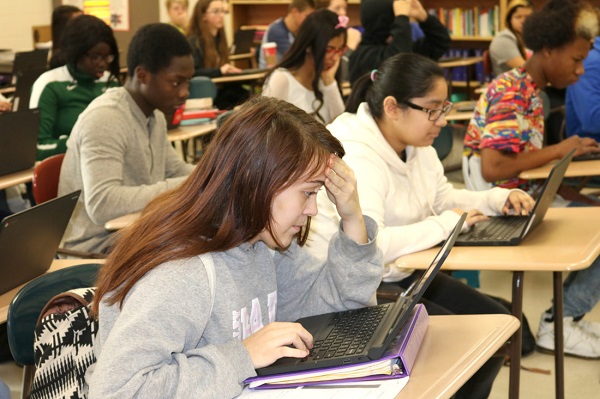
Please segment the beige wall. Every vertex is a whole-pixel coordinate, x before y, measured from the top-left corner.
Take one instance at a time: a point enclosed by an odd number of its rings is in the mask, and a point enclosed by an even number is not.
[[[12,49],[24,51],[33,49],[32,31],[31,27],[37,25],[49,25],[52,7],[52,0],[0,0],[0,48],[5,49]]]
[[[31,27],[37,25],[49,25],[50,23],[53,6],[53,0],[0,0],[0,49],[12,49],[20,51],[25,51],[33,49],[32,31]],[[164,5],[164,0],[155,0],[159,2],[160,17],[160,21],[165,22],[168,20]],[[229,36],[231,35],[229,21],[226,21],[226,30]],[[197,1],[198,0],[190,0],[190,12]]]

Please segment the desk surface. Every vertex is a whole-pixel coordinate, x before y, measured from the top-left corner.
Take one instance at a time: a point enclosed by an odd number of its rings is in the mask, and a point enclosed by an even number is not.
[[[4,189],[18,184],[30,182],[33,176],[33,168],[0,176],[0,189]]]
[[[588,161],[578,161],[570,163],[565,174],[565,177],[580,177],[600,175],[600,160],[592,160]],[[524,171],[518,175],[522,179],[543,179],[547,178],[552,168],[558,161],[554,161],[540,167]]]
[[[483,56],[476,56],[474,57],[466,57],[449,61],[444,61],[442,60],[438,61],[438,65],[443,68],[451,68],[463,66],[468,66],[476,64],[483,61]]]
[[[224,83],[233,82],[248,81],[257,80],[261,79],[265,77],[268,71],[262,71],[258,72],[249,74],[233,74],[217,77],[210,79],[215,83]]]
[[[395,399],[434,399],[449,398],[496,352],[519,327],[519,321],[511,315],[469,315],[431,316],[429,325],[408,382],[401,392],[397,395]]]
[[[186,140],[208,134],[214,131],[217,128],[216,121],[213,122],[194,125],[182,126],[172,129],[168,131],[168,138],[170,142]]]
[[[54,260],[51,266],[47,272],[48,273],[68,267],[81,264],[94,263],[104,263],[105,259],[62,259],[58,260]],[[7,314],[10,303],[19,291],[26,283],[25,283],[4,294],[0,295],[0,323],[6,322],[7,318]]]
[[[526,236],[518,246],[454,247],[442,267],[448,270],[486,270],[529,271],[567,271],[585,269],[600,255],[600,212],[594,206],[587,208],[550,208],[545,216],[544,220]],[[422,269],[427,268],[439,250],[438,246],[430,249],[400,257],[395,262],[396,266],[401,268]]]

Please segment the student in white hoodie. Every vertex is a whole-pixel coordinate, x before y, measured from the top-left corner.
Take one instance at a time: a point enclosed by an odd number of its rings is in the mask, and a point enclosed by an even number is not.
[[[445,239],[464,211],[468,212],[465,228],[486,219],[488,215],[513,212],[527,214],[535,202],[529,195],[519,190],[492,189],[485,192],[474,192],[454,189],[445,177],[443,167],[431,145],[446,122],[445,117],[453,105],[447,101],[448,92],[443,70],[433,61],[423,56],[408,53],[396,55],[386,60],[379,69],[360,78],[355,84],[345,112],[327,127],[343,143],[346,153],[345,161],[355,171],[361,205],[364,213],[375,220],[379,228],[377,241],[384,254],[384,262],[389,265],[400,256],[432,247]],[[440,272],[425,294],[425,303],[431,314],[456,314],[507,313],[506,309],[493,299]],[[334,209],[325,203],[326,197],[319,193],[318,200],[320,213],[312,219],[310,239],[306,246],[315,254],[322,257],[327,254],[327,243],[337,228],[340,219],[334,215]],[[486,398],[489,394],[493,381],[503,362],[502,356],[492,357],[482,368],[457,394],[457,398]],[[404,289],[421,273],[387,266],[383,281],[396,282]]]

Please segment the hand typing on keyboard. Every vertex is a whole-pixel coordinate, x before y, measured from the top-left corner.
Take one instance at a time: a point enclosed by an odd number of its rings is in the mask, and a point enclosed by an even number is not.
[[[266,367],[282,357],[304,358],[309,355],[309,351],[313,346],[313,337],[301,324],[288,322],[272,322],[254,333],[242,341],[248,352],[255,368]]]
[[[535,200],[528,194],[520,190],[513,190],[510,194],[502,210],[503,215],[516,215],[527,216],[533,208],[535,204]]]
[[[488,217],[485,215],[480,211],[476,209],[472,209],[472,210],[467,211],[467,217],[465,223],[468,227],[471,227],[476,224],[483,221],[488,220]],[[461,215],[466,212],[462,210],[454,207],[453,211],[457,213],[459,215]]]

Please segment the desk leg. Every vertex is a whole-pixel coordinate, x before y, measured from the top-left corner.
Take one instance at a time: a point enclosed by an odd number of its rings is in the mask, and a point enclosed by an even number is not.
[[[557,399],[564,399],[564,354],[563,323],[564,308],[563,299],[563,291],[562,272],[558,271],[559,272],[553,272],[553,283],[554,299],[553,303],[554,315],[555,349],[555,394]]]
[[[522,288],[524,273],[523,271],[513,271],[512,304],[512,314],[518,319],[520,323],[519,327],[511,339],[510,348],[509,395],[509,399],[519,399],[520,375],[521,351],[522,337],[522,316],[523,294],[523,286]]]

